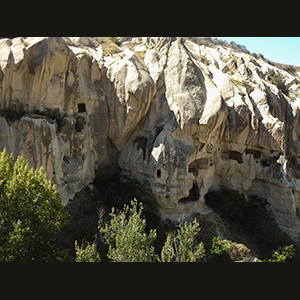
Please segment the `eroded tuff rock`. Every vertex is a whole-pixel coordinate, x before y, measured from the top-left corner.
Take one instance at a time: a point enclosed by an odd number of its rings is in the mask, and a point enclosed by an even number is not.
[[[28,38],[0,39],[0,108],[2,112],[0,119],[0,150],[5,147],[16,155],[23,153],[33,167],[44,166],[49,176],[57,185],[64,203],[84,186],[93,181],[96,169],[116,163],[126,174],[131,174],[148,186],[159,202],[162,217],[175,220],[184,212],[187,218],[196,213],[204,214],[211,211],[205,204],[205,195],[209,189],[218,189],[225,186],[238,190],[248,196],[257,195],[267,199],[277,222],[295,241],[300,241],[299,203],[300,193],[300,89],[299,78],[274,66],[262,59],[221,46],[207,47],[185,38],[123,38],[118,46],[106,38]],[[42,115],[47,107],[57,108],[65,116],[59,122]],[[279,89],[270,76],[271,69],[280,74],[287,90]],[[11,111],[23,112],[19,118],[9,118]]]

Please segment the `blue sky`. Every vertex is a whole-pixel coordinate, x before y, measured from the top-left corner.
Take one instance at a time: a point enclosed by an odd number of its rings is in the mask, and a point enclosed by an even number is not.
[[[260,53],[264,55],[264,57],[268,59],[279,63],[295,65],[300,67],[300,37],[216,37],[220,39],[227,41],[227,42],[234,41],[238,44],[244,45],[250,52]]]

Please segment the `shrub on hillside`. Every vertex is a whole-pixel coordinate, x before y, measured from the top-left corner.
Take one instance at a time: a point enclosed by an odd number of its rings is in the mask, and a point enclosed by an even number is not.
[[[75,262],[95,262],[101,260],[100,253],[105,262],[107,258],[111,261],[116,262],[151,262],[155,261],[170,262],[189,262],[200,261],[205,255],[205,250],[203,242],[196,244],[196,237],[200,229],[199,224],[196,219],[192,223],[184,222],[183,224],[180,222],[178,230],[168,233],[165,243],[161,252],[161,258],[155,252],[153,243],[156,238],[156,229],[151,229],[148,235],[146,232],[146,219],[142,217],[143,207],[142,203],[138,203],[136,199],[133,199],[130,206],[126,205],[119,213],[115,213],[114,207],[110,215],[111,219],[103,226],[99,225],[100,234],[104,234],[104,244],[102,243],[102,249],[97,247],[97,242],[95,241],[91,244],[79,247],[76,240],[75,243],[76,257]],[[103,250],[107,246],[107,251]]]
[[[68,214],[61,203],[59,194],[55,187],[48,178],[43,168],[37,169],[30,168],[24,156],[19,156],[15,162],[12,155],[8,155],[5,148],[0,156],[0,261],[28,262],[31,261],[60,261],[68,258],[66,251],[59,248],[55,243],[57,234],[67,222]]]
[[[196,237],[201,228],[200,229],[199,224],[195,218],[193,222],[184,222],[182,225],[180,221],[178,230],[168,234],[166,241],[162,249],[161,256],[161,262],[195,262],[201,260],[205,255],[205,250],[203,242],[200,242],[198,245],[196,242]]]
[[[269,71],[268,69],[268,73],[271,83],[272,81],[272,84],[276,85],[279,90],[283,93],[287,93],[287,90],[284,79],[283,78],[279,72],[275,72],[274,69],[270,69]]]
[[[107,257],[114,262],[152,262],[156,257],[152,244],[156,237],[156,229],[150,231],[149,235],[145,234],[146,220],[141,216],[143,209],[142,203],[138,203],[136,199],[131,201],[131,209],[129,206],[125,205],[123,210],[118,214],[116,214],[114,208],[110,214],[111,219],[109,223],[106,224],[104,228],[100,228],[100,232],[104,233],[106,242],[109,246]]]
[[[97,249],[96,243],[91,243],[93,244],[87,243],[84,248],[84,246],[78,246],[77,240],[76,242],[75,240],[75,245],[76,255],[75,262],[99,262],[101,261],[101,257]]]

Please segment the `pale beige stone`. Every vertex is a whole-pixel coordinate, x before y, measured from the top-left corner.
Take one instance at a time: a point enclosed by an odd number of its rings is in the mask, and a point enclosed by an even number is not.
[[[51,37],[0,39],[0,110],[24,108],[25,116],[16,120],[0,118],[0,149],[6,148],[15,155],[24,154],[32,167],[44,166],[49,178],[56,183],[64,204],[95,178],[95,170],[107,166],[118,165],[124,174],[130,174],[145,184],[152,192],[160,204],[162,217],[175,220],[184,213],[186,218],[191,218],[195,213],[210,214],[211,210],[205,204],[205,195],[210,190],[226,186],[240,191],[248,197],[255,194],[265,197],[270,204],[277,223],[296,241],[300,241],[300,226],[297,214],[300,207],[300,178],[298,174],[300,158],[300,105],[299,78],[269,64],[261,59],[256,59],[249,54],[236,52],[220,46],[212,48],[181,38],[124,38],[117,52],[111,51],[100,44],[106,40],[84,37],[67,38]],[[288,96],[281,93],[277,87],[268,80],[268,69],[273,69],[281,74],[289,91]],[[50,119],[36,114],[38,110],[45,111],[47,107],[56,108],[66,116],[60,124]],[[249,95],[245,83],[253,88]]]

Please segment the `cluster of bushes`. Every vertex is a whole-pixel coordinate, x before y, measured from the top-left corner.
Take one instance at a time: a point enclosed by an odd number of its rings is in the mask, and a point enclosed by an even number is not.
[[[56,121],[58,130],[63,126],[63,120],[66,115],[59,110],[59,108],[48,107],[44,107],[43,111],[37,110],[34,111],[34,113]]]
[[[5,108],[0,112],[3,117],[7,120],[11,122],[13,122],[22,118],[26,113],[24,109],[24,105],[18,100],[15,100],[13,104],[6,108]]]
[[[268,61],[269,64],[281,69],[282,69],[290,74],[294,76],[297,76],[297,72],[299,71],[299,67],[291,65],[288,65],[272,61]]]
[[[179,229],[168,233],[166,240],[160,255],[156,254],[153,243],[157,236],[156,229],[151,229],[147,235],[146,230],[146,220],[142,215],[143,209],[143,205],[135,199],[131,201],[131,206],[125,205],[123,210],[116,214],[114,208],[110,214],[111,219],[105,226],[99,225],[99,232],[104,235],[105,244],[108,245],[104,260],[108,260],[114,262],[152,262],[156,261],[165,262],[190,262],[201,261],[205,255],[204,243],[196,243],[196,236],[200,229],[199,224],[196,219],[192,222],[180,222]],[[85,242],[79,247],[75,240],[76,255],[75,262],[90,262],[101,261],[99,245],[97,238],[92,244]]]
[[[64,249],[56,244],[57,235],[68,222],[69,214],[61,203],[59,195],[55,187],[48,178],[42,167],[38,169],[30,168],[24,156],[19,156],[15,162],[13,155],[8,155],[5,148],[0,156],[0,261],[7,262],[36,262],[69,261],[73,260],[68,253],[68,249]],[[203,257],[203,245],[194,245],[194,237],[199,230],[199,224],[195,221],[189,224],[185,222],[176,233],[169,234],[160,259],[154,252],[153,242],[156,238],[156,229],[150,230],[149,234],[145,233],[146,221],[142,215],[143,205],[135,200],[131,202],[131,207],[125,205],[124,209],[117,213],[112,209],[110,222],[100,227],[100,233],[104,235],[104,261],[194,261]],[[99,243],[87,244],[83,247],[75,242],[76,257],[74,261],[102,261],[99,251]]]
[[[75,262],[98,262],[102,261],[123,262],[197,262],[205,261],[216,262],[229,262],[235,260],[243,254],[242,261],[247,262],[251,257],[250,252],[247,248],[239,250],[236,245],[231,241],[222,239],[220,236],[211,236],[210,240],[210,244],[205,246],[203,242],[197,242],[197,235],[200,230],[196,217],[193,222],[179,222],[178,229],[168,233],[160,254],[157,254],[152,244],[156,238],[156,229],[152,230],[147,234],[146,229],[146,220],[142,217],[143,205],[135,199],[131,202],[131,206],[125,205],[123,210],[116,214],[114,208],[110,214],[111,220],[105,226],[99,225],[99,232],[104,235],[104,244],[106,244],[106,251],[102,252],[103,258],[102,260],[100,248],[105,246],[100,243],[97,237],[93,243],[83,241],[80,247],[75,240],[76,257]],[[292,244],[288,246],[278,246],[270,258],[256,261],[267,262],[285,262],[293,258],[296,251],[295,246]],[[244,209],[239,209],[230,216],[241,218],[241,213]],[[227,204],[223,206],[231,206]]]
[[[266,208],[268,204],[267,200],[257,197],[253,197],[247,201],[244,195],[235,190],[224,188],[219,191],[209,192],[206,196],[206,204],[222,216],[222,218],[226,220],[233,225],[236,230],[248,236],[255,245],[256,248],[259,255],[263,261],[284,261],[294,257],[296,249],[292,241],[287,234],[282,231],[276,223],[270,213]]]
[[[112,208],[111,212],[106,220],[99,215],[99,223],[97,233],[88,239],[86,235],[80,240],[76,239],[73,243],[75,250],[75,257],[70,256],[69,249],[64,248],[57,243],[57,235],[67,224],[70,216],[66,209],[61,203],[59,194],[52,182],[48,180],[43,168],[37,169],[30,168],[24,157],[20,155],[16,160],[4,149],[0,156],[0,261],[7,262],[43,262],[60,261],[93,262],[107,261],[118,262],[189,262],[212,261],[233,261],[237,259],[238,248],[236,244],[217,236],[212,236],[206,245],[199,239],[200,225],[196,217],[192,222],[184,222],[180,219],[177,227],[170,230],[165,230],[161,246],[155,242],[158,236],[157,231],[152,221],[152,229],[147,226],[144,211],[144,204],[140,203],[135,199],[124,205],[122,209]],[[295,255],[295,248],[287,236],[277,235],[279,231],[270,220],[264,209],[266,204],[263,200],[245,201],[241,194],[231,190],[224,190],[221,195],[209,193],[207,203],[224,218],[232,221],[235,225],[239,225],[260,243],[271,238],[271,248],[275,250],[263,261],[288,261]],[[131,197],[134,192],[143,190],[143,186],[137,180],[129,179],[124,181],[124,188]],[[249,252],[246,247],[244,260],[247,261]],[[257,234],[265,230],[266,236]],[[276,244],[274,233],[277,233]],[[118,200],[114,203],[119,206]],[[105,193],[108,198],[110,193]],[[271,227],[266,224],[272,223]]]
[[[13,122],[20,119],[25,115],[28,113],[25,111],[23,103],[22,103],[15,99],[15,103],[11,106],[2,110],[1,110],[0,114],[7,120],[11,122]],[[60,129],[63,125],[63,120],[66,115],[59,110],[59,108],[45,107],[42,111],[38,110],[34,110],[33,113],[38,115],[43,116],[52,120],[55,120]]]
[[[105,225],[100,222],[98,234],[94,241],[88,242],[84,240],[80,246],[75,240],[76,254],[75,261],[80,262],[104,261],[123,262],[137,261],[144,262],[199,262],[203,261],[226,262],[238,260],[249,261],[251,257],[250,250],[229,240],[225,240],[218,236],[210,236],[210,242],[204,245],[203,241],[199,241],[200,226],[196,218],[191,222],[183,222],[179,220],[178,228],[167,232],[163,246],[158,249],[154,248],[154,243],[157,236],[157,229],[146,229],[146,217],[143,214],[143,205],[135,199],[116,214],[114,207],[110,215],[110,219]],[[246,201],[243,195],[234,190],[224,189],[220,192],[209,192],[206,202],[225,219],[231,222],[237,229],[246,233],[262,247],[258,248],[261,259],[257,261],[274,262],[283,262],[291,260],[295,255],[296,249],[289,237],[281,231],[271,218],[265,209],[267,202],[259,197]]]
[[[33,113],[47,118],[53,120],[57,123],[57,130],[59,131],[65,124],[65,120],[66,114],[62,112],[61,112],[59,108],[48,107],[44,107],[43,111],[37,110],[37,109],[33,111]],[[16,120],[18,120],[25,115],[26,115],[26,111],[24,109],[22,104],[17,101],[17,105],[15,105],[12,107],[7,108],[1,111],[1,115],[7,119],[7,120],[12,122]],[[77,132],[81,132],[84,127],[86,123],[85,119],[81,116],[78,116],[76,119],[75,129]]]

